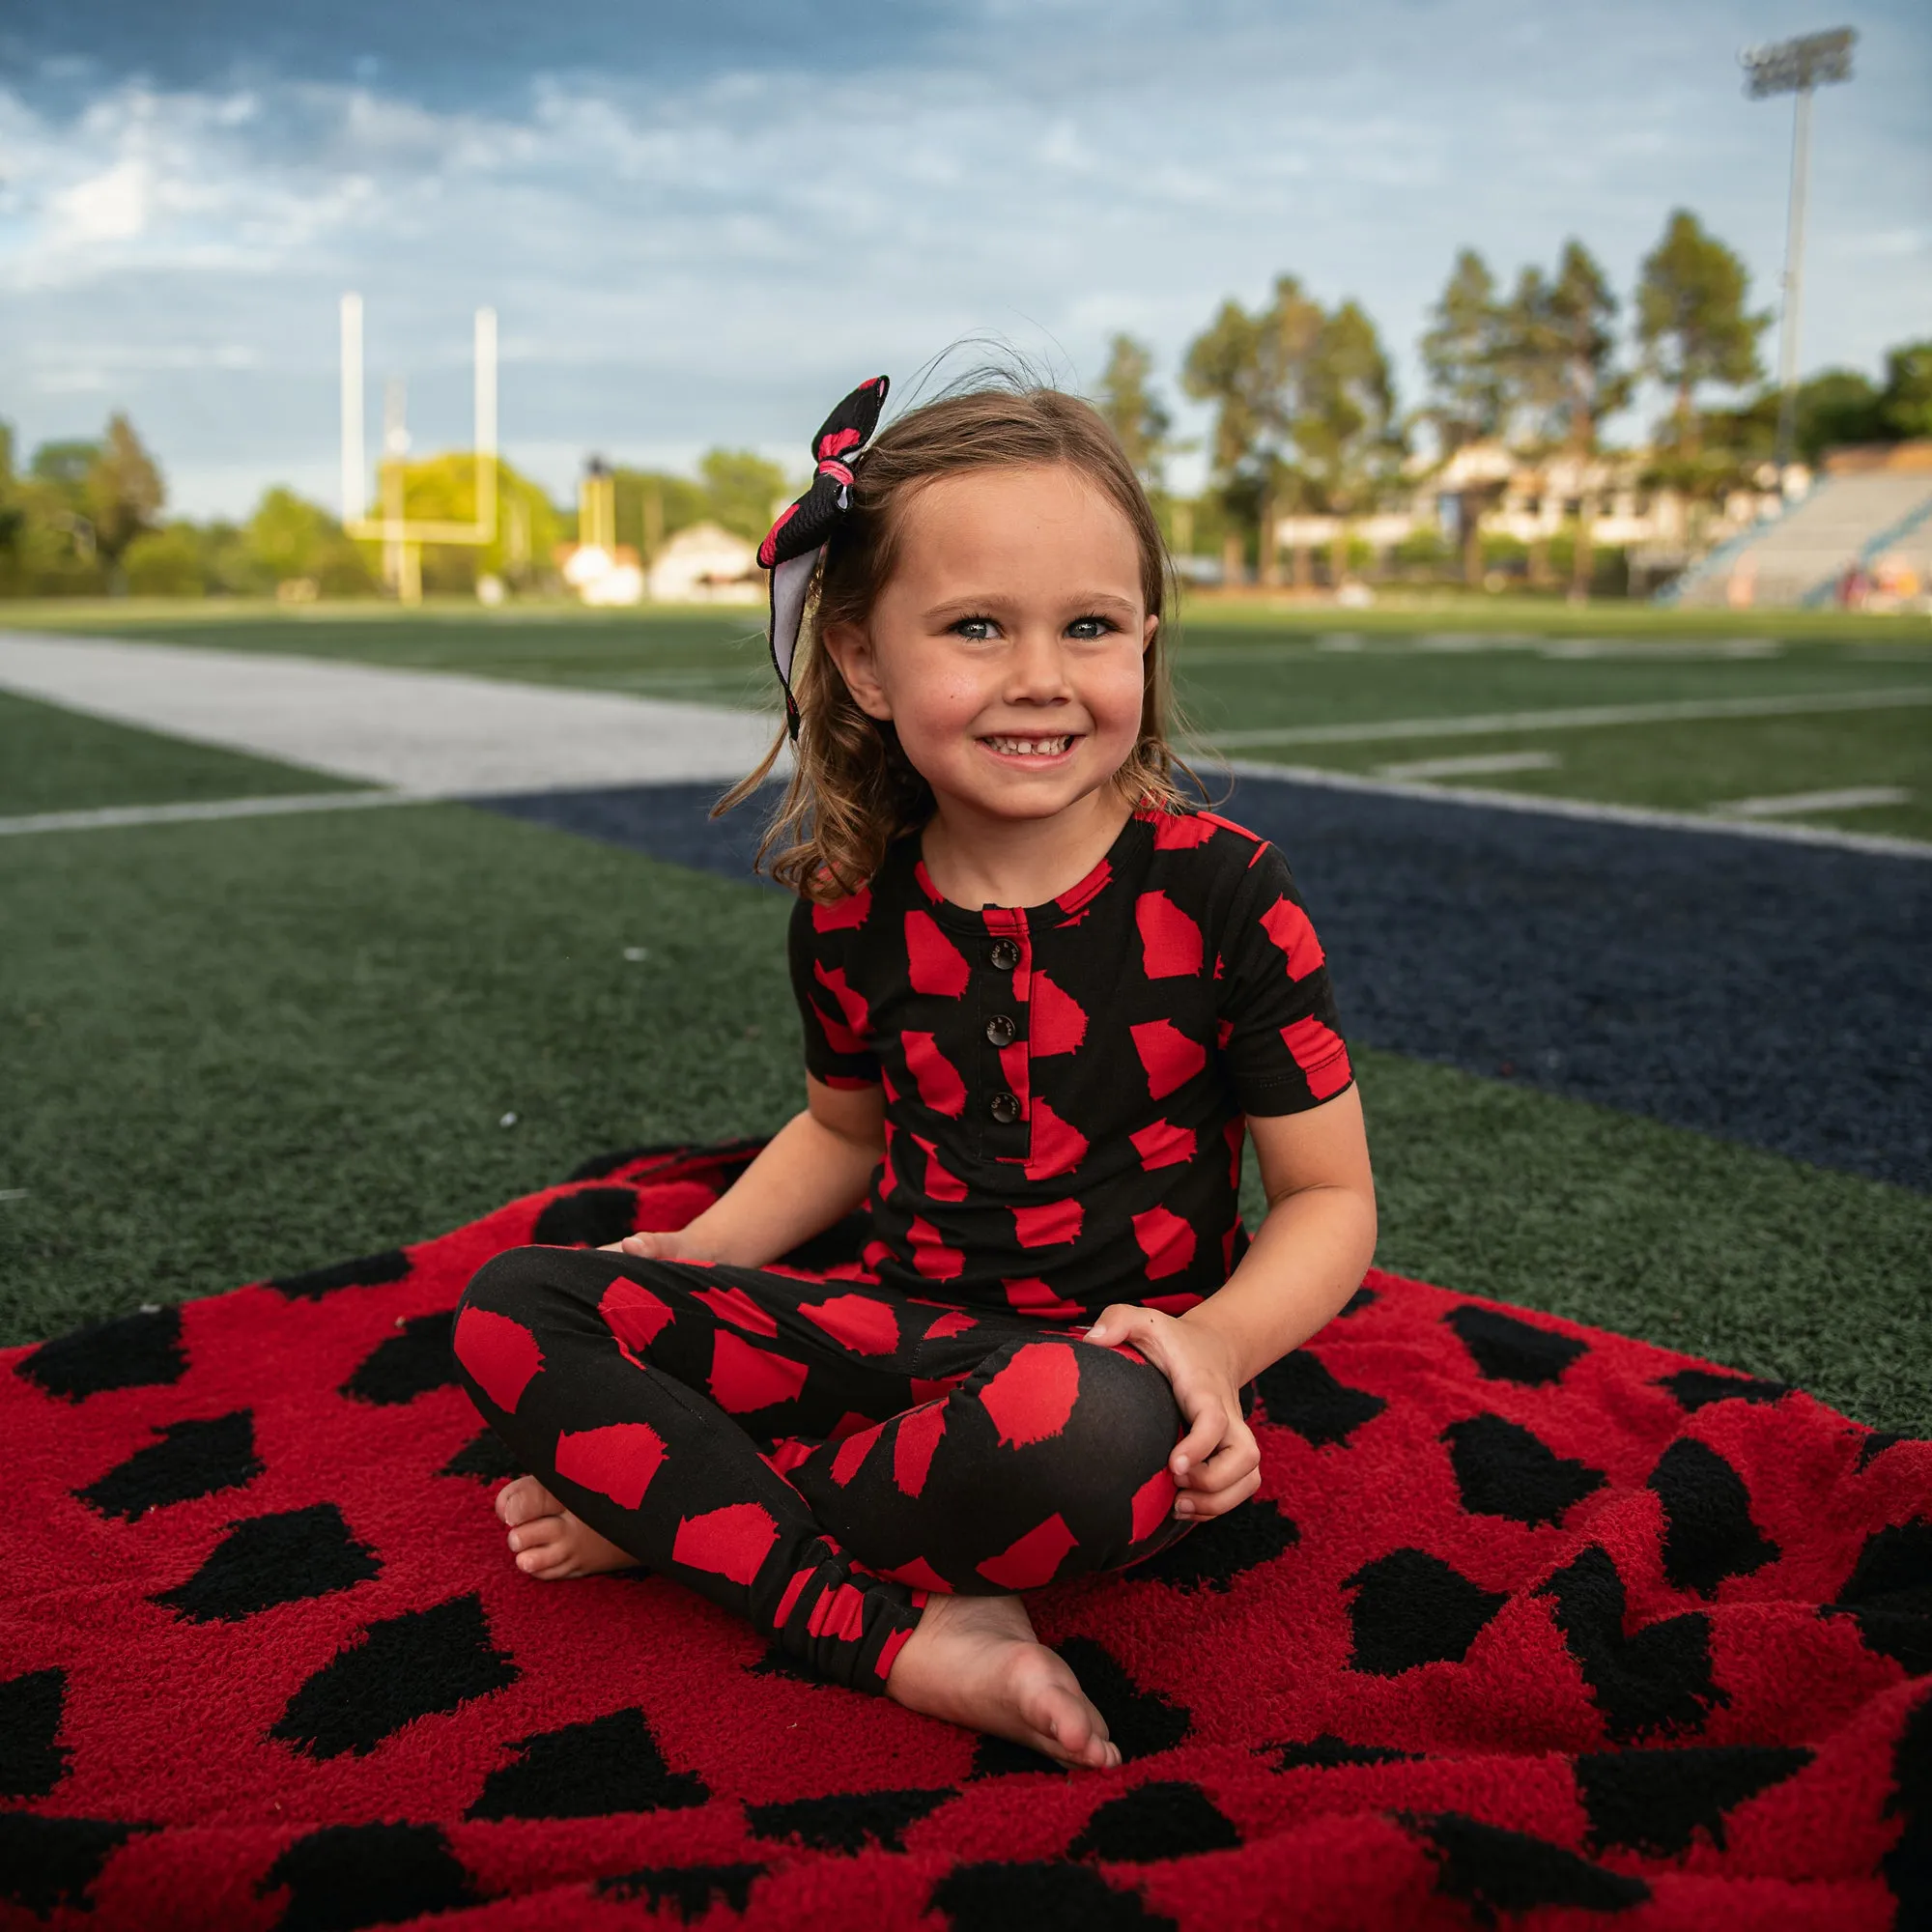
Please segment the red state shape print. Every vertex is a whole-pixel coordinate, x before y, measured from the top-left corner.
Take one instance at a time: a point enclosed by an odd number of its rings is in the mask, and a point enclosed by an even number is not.
[[[964,1110],[967,1090],[957,1070],[937,1047],[933,1034],[907,1030],[901,1036],[907,1066],[912,1074],[923,1103],[947,1118],[957,1118]]]
[[[1196,1236],[1191,1224],[1163,1207],[1157,1206],[1130,1218],[1135,1237],[1148,1259],[1147,1273],[1150,1279],[1157,1279],[1182,1270],[1192,1263],[1196,1249]]]
[[[753,1501],[728,1505],[680,1521],[673,1540],[672,1560],[684,1566],[723,1576],[739,1584],[750,1585],[779,1535],[778,1524],[762,1506]]]
[[[1202,1045],[1178,1030],[1171,1021],[1163,1018],[1131,1026],[1130,1034],[1148,1078],[1151,1097],[1157,1100],[1167,1097],[1200,1073],[1207,1066],[1207,1051]]]
[[[1084,1219],[1084,1208],[1078,1199],[1069,1198],[1032,1206],[1013,1208],[1016,1239],[1021,1247],[1032,1248],[1073,1241],[1080,1234]]]
[[[916,1134],[914,1139],[926,1155],[927,1161],[925,1176],[924,1192],[930,1200],[949,1203],[961,1203],[968,1197],[964,1181],[948,1170],[939,1157],[936,1145]]]
[[[834,1482],[841,1487],[848,1485],[879,1439],[881,1426],[873,1426],[859,1433],[848,1435],[841,1441],[833,1459],[831,1472]]]
[[[715,1335],[708,1392],[721,1407],[734,1414],[748,1413],[796,1398],[806,1381],[807,1370],[805,1364],[767,1352],[749,1344],[731,1330],[720,1328]]]
[[[937,1230],[922,1218],[914,1218],[908,1229],[908,1238],[913,1250],[913,1265],[918,1272],[928,1279],[944,1281],[956,1278],[963,1270],[965,1257],[963,1251],[945,1244]]]
[[[1130,1541],[1137,1544],[1151,1536],[1171,1515],[1178,1494],[1177,1484],[1164,1464],[1136,1491],[1131,1500],[1131,1519]]]
[[[627,1353],[641,1354],[674,1317],[671,1309],[650,1290],[623,1276],[611,1281],[599,1303],[599,1313]]]
[[[1162,1119],[1129,1135],[1130,1142],[1140,1155],[1144,1170],[1149,1171],[1192,1160],[1196,1150],[1196,1136],[1193,1130]]]
[[[816,1007],[828,1042],[836,1053],[854,1054],[868,1052],[869,1012],[864,997],[848,984],[843,968],[828,970],[821,963],[813,961],[814,978],[833,995],[843,1017],[842,1024]]]
[[[1149,980],[1200,975],[1205,950],[1201,929],[1194,920],[1163,892],[1155,891],[1141,894],[1136,900],[1135,915],[1142,941],[1144,969]]]
[[[1310,1015],[1295,1021],[1281,1030],[1283,1039],[1306,1078],[1312,1094],[1319,1100],[1330,1097],[1348,1085],[1352,1076],[1347,1049],[1339,1037],[1326,1025]]]
[[[863,926],[871,910],[871,895],[868,888],[863,887],[856,892],[826,903],[812,902],[810,916],[814,931],[821,933],[844,929],[856,929]]]
[[[1302,908],[1283,897],[1260,917],[1260,923],[1269,939],[1286,956],[1288,976],[1293,980],[1300,980],[1323,965],[1324,953],[1311,923]]]
[[[1085,1312],[1079,1305],[1060,1295],[1038,1277],[1004,1280],[1003,1286],[1009,1303],[1018,1312],[1040,1317],[1065,1318],[1079,1317]]]
[[[964,1332],[978,1325],[976,1318],[962,1309],[953,1308],[942,1315],[927,1327],[924,1339],[928,1340],[939,1339]]]
[[[1021,1344],[1006,1366],[987,1381],[980,1393],[980,1404],[994,1423],[1003,1445],[1020,1447],[1057,1435],[1070,1414],[1078,1394],[1079,1369],[1074,1343],[1044,1341]]]
[[[916,909],[905,914],[904,928],[911,986],[918,993],[956,998],[964,992],[970,982],[970,969],[964,955],[952,944],[930,914]]]
[[[1057,1513],[1014,1542],[1008,1549],[977,1566],[981,1577],[1010,1591],[1040,1587],[1052,1581],[1062,1562],[1078,1541]]]
[[[1160,811],[1152,814],[1154,848],[1162,851],[1197,848],[1211,839],[1217,823],[1202,814]]]
[[[894,1452],[894,1479],[898,1490],[909,1498],[921,1495],[933,1455],[946,1428],[944,1400],[903,1412],[896,1420]]]
[[[1029,1179],[1045,1179],[1071,1172],[1088,1153],[1088,1139],[1055,1112],[1043,1097],[1035,1097],[1030,1108],[1031,1152],[1024,1169]]]
[[[625,1509],[638,1509],[666,1454],[664,1439],[644,1423],[621,1423],[559,1435],[554,1457],[556,1473],[567,1481],[603,1495]]]
[[[1084,1009],[1043,972],[1034,975],[1030,994],[1029,1037],[1031,1049],[1036,1058],[1074,1052],[1084,1043],[1089,1020]]]
[[[731,1285],[694,1291],[693,1298],[708,1307],[713,1313],[738,1326],[768,1337],[777,1337],[778,1325],[775,1317],[751,1298],[741,1287]]]
[[[867,1355],[893,1352],[900,1344],[897,1319],[888,1304],[859,1293],[842,1294],[816,1305],[801,1304],[799,1311],[828,1334],[859,1353]]]
[[[908,1562],[877,1573],[882,1577],[910,1585],[916,1588],[947,1594],[952,1594],[952,1585],[943,1577],[922,1557],[915,1557]]]
[[[808,1618],[807,1629],[811,1635],[829,1635],[842,1640],[857,1641],[864,1634],[864,1593],[848,1581],[820,1596]]]
[[[456,1323],[453,1347],[459,1359],[496,1407],[513,1414],[527,1385],[544,1363],[535,1335],[510,1318],[467,1304]]]

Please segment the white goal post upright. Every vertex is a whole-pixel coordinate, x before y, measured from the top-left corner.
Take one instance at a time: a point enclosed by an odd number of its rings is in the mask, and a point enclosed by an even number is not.
[[[362,302],[358,293],[345,293],[340,303],[342,510],[345,532],[357,539],[381,541],[399,564],[391,585],[406,604],[420,602],[420,552],[424,543],[485,547],[496,540],[497,518],[497,333],[496,310],[486,306],[475,310],[473,335],[473,408],[474,516],[472,521],[411,520],[389,507],[401,503],[402,448],[384,448],[384,514],[373,519],[367,516]],[[397,435],[396,441],[406,447],[406,436]]]

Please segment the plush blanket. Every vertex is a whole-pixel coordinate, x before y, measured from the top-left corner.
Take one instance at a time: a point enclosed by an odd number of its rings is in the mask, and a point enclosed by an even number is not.
[[[1126,1761],[1116,1774],[1065,1774],[1028,1752],[807,1678],[745,1627],[661,1577],[533,1584],[512,1569],[489,1499],[509,1469],[453,1378],[446,1311],[478,1263],[517,1243],[602,1243],[634,1227],[675,1228],[716,1196],[750,1147],[630,1153],[435,1240],[90,1329],[0,1357],[9,1537],[0,1600],[0,1924],[128,1928],[347,1928],[439,1914],[456,1927],[919,1925],[926,1928],[1575,1925],[1874,1928],[1932,1921],[1932,1444],[1873,1434],[1797,1392],[1607,1334],[1377,1273],[1322,1335],[1261,1378],[1261,1493],[1147,1566],[1040,1593],[1034,1617],[1105,1713]]]

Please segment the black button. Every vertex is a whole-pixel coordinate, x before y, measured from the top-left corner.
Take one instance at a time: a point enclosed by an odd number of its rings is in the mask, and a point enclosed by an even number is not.
[[[989,954],[990,962],[995,969],[1003,971],[1011,971],[1019,965],[1021,957],[1020,948],[1011,940],[1003,938],[993,943]]]
[[[1021,1106],[1017,1097],[1009,1092],[1001,1092],[992,1096],[989,1105],[994,1120],[1001,1124],[1012,1124],[1020,1119]]]
[[[1017,1036],[1017,1028],[1013,1019],[1006,1015],[995,1015],[987,1021],[984,1031],[988,1041],[997,1048],[1004,1048],[1012,1044]]]

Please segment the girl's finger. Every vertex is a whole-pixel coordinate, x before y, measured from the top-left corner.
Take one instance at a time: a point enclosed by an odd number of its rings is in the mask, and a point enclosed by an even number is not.
[[[1177,1476],[1192,1479],[1197,1466],[1206,1463],[1222,1442],[1226,1426],[1219,1403],[1209,1401],[1198,1413],[1188,1433],[1178,1445],[1171,1459],[1171,1467]]]
[[[1198,1519],[1205,1519],[1224,1515],[1252,1496],[1260,1487],[1260,1472],[1255,1472],[1242,1483],[1230,1490],[1212,1492],[1189,1491],[1185,1499],[1193,1507],[1180,1513]]]

